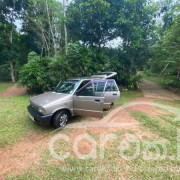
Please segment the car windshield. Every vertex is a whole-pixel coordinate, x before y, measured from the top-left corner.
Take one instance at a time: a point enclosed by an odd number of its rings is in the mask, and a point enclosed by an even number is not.
[[[54,91],[58,93],[61,93],[72,94],[75,89],[79,83],[79,81],[77,80],[67,80],[65,81],[61,81],[57,86]]]

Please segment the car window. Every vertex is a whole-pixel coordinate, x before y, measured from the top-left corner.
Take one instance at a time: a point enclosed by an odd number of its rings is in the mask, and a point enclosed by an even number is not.
[[[54,91],[58,93],[72,94],[75,89],[79,83],[79,81],[77,80],[67,80],[65,81],[61,81],[60,84],[58,84]]]
[[[77,90],[78,91],[89,82],[90,82],[90,80],[87,80],[83,81],[80,85]]]
[[[114,91],[118,91],[118,89],[114,81],[108,81],[106,85],[106,87],[105,91],[107,92]]]
[[[77,93],[78,96],[95,96],[102,97],[104,92],[105,82],[106,81],[94,81],[92,82],[91,82],[86,85],[85,86],[84,88],[80,89]]]
[[[105,82],[99,82],[98,81],[97,86],[96,92],[103,92],[104,90]]]

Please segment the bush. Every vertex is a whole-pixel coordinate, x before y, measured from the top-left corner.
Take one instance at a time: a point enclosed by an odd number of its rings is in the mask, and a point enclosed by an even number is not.
[[[48,89],[46,85],[50,82],[50,78],[48,76],[49,67],[48,65],[50,61],[50,60],[46,58],[42,58],[35,53],[33,52],[31,52],[28,56],[28,63],[22,67],[21,72],[20,70],[19,83],[22,85],[27,86],[27,87],[31,92],[35,92],[40,93]]]
[[[135,75],[130,78],[127,80],[128,84],[127,88],[132,90],[136,90],[139,89],[139,82],[141,81],[142,77],[142,75],[140,74],[136,75]]]
[[[111,51],[106,48],[88,48],[84,46],[79,43],[71,43],[68,48],[68,52],[67,56],[63,55],[64,54],[59,55],[55,58],[47,58],[38,56],[36,53],[32,52],[28,55],[28,63],[22,67],[20,72],[19,81],[21,85],[26,85],[30,91],[39,93],[50,89],[50,87],[55,87],[60,80],[67,79],[71,77],[88,77],[96,73],[101,72],[110,71],[114,71],[118,73],[118,75],[116,78],[117,83],[130,89],[137,89],[139,80],[140,80],[140,76],[134,76],[136,73],[135,67],[130,59],[125,58],[124,54],[119,50],[113,50]],[[46,87],[47,84],[49,84],[49,88]]]

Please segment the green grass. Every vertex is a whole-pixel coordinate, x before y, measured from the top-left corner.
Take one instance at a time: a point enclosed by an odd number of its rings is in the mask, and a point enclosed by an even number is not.
[[[49,132],[54,129],[51,127],[42,127],[31,121],[28,115],[27,106],[29,102],[29,100],[31,96],[23,96],[21,97],[14,97],[12,98],[0,97],[0,144],[0,148],[4,147],[8,145],[14,144],[22,139],[27,136],[30,131],[34,131],[38,133],[45,133]],[[140,96],[142,94],[138,91],[129,91],[127,92],[122,92],[120,101],[116,103],[119,105],[128,102]],[[75,117],[72,122],[76,122],[83,121],[83,117]],[[107,111],[105,114],[108,113]]]
[[[95,180],[104,179],[111,179],[106,177],[115,177],[115,179],[119,179],[119,169],[120,167],[118,165],[118,171],[114,168],[118,159],[118,153],[113,154],[109,151],[105,150],[105,154],[106,158],[102,160],[102,159],[99,158],[99,152],[100,150],[98,146],[97,148],[97,159],[93,160],[94,159],[84,160],[78,159],[72,156],[71,156],[64,160],[60,161],[52,160],[53,159],[47,151],[43,154],[41,162],[41,164],[37,166],[32,167],[23,172],[21,175],[17,176],[9,175],[7,179],[12,180],[16,180],[16,179],[20,180],[29,179],[39,179],[37,180],[46,179],[57,179],[66,180],[70,179],[74,180],[95,179]],[[63,145],[64,151],[63,150],[62,153],[69,151],[67,150],[67,146],[65,144]]]
[[[160,118],[172,124],[173,125],[178,126],[176,127],[180,127],[180,121],[172,121],[175,119],[175,115],[173,114],[168,113],[170,114],[160,115],[159,116]],[[168,100],[154,100],[154,102],[165,105],[173,107],[178,108],[180,109],[180,100],[166,101]]]
[[[103,160],[100,159],[99,154],[100,149],[97,146],[97,159],[93,160],[82,160],[75,158],[71,156],[65,160],[59,162],[53,159],[48,150],[47,150],[41,155],[40,165],[32,167],[23,172],[20,176],[9,175],[7,179],[66,179],[78,179],[76,180],[83,179],[107,179],[107,177],[115,177],[115,179],[119,179],[119,170],[114,169],[114,167],[119,160],[119,155],[116,147],[113,147],[115,153],[111,154],[111,149],[105,150],[105,154],[106,158]],[[124,103],[127,103],[139,97],[142,95],[140,91],[128,91],[126,92],[122,92],[120,101],[116,103],[115,107]],[[15,99],[22,105],[19,105],[18,109],[22,108],[24,115],[24,119],[23,117],[19,118],[27,124],[27,120],[29,125],[28,129],[36,129],[36,127],[28,118],[27,111],[23,107],[27,105],[27,101],[30,97],[23,97],[20,99]],[[57,144],[57,148],[58,152],[72,151],[72,144],[66,143]],[[93,133],[90,131],[85,132],[91,135],[94,139],[98,140],[99,135]],[[120,139],[125,132],[125,131],[116,132]],[[64,134],[71,134],[72,130],[69,131],[65,129],[61,132]],[[83,121],[83,119],[79,117],[76,117],[75,121]],[[117,167],[122,169],[123,164]],[[130,133],[135,133],[132,131],[127,131]],[[15,124],[12,126],[17,127],[17,125]],[[12,134],[9,131],[8,134]],[[19,115],[16,116],[21,117],[19,116]]]
[[[36,180],[44,179],[53,180],[57,179],[66,180],[75,180],[94,179],[96,180],[101,179],[106,179],[107,177],[104,171],[100,171],[100,168],[104,165],[100,162],[101,161],[97,162],[93,160],[81,160],[73,158],[69,158],[65,160],[67,161],[62,161],[62,162],[58,164],[52,163],[47,163],[42,166],[28,169],[26,172],[17,177],[13,176],[9,176],[7,179],[11,180],[16,179],[20,180],[29,179],[38,179]],[[39,171],[40,175],[36,172]],[[43,169],[43,172],[40,171]]]
[[[146,72],[148,73],[141,71],[140,74],[141,74],[143,78],[147,79],[158,84],[164,85],[165,79],[162,77],[158,76],[158,75],[151,72]]]
[[[0,83],[0,92],[4,91],[5,90],[13,85],[13,83]]]
[[[142,123],[142,126],[149,128],[151,131],[158,134],[162,137],[169,140],[176,140],[177,134],[177,130],[175,126],[177,126],[170,123],[173,121],[171,120],[175,118],[174,117],[170,115],[169,116],[165,115],[159,117],[161,117],[161,120],[149,116],[145,113],[138,111],[137,112],[133,112],[132,115],[133,117]],[[163,122],[166,121],[167,123]],[[163,120],[165,121],[162,121]]]
[[[39,180],[44,179],[60,179],[64,180],[69,179],[121,179],[120,172],[127,172],[123,175],[127,179],[179,179],[180,173],[175,171],[175,172],[167,168],[179,167],[180,163],[179,161],[169,159],[169,157],[177,155],[177,142],[176,142],[178,123],[173,123],[174,115],[170,114],[163,115],[159,115],[159,118],[153,118],[144,113],[138,111],[131,114],[133,117],[140,122],[143,130],[149,129],[153,134],[157,134],[157,138],[152,137],[144,139],[152,142],[157,140],[165,142],[167,146],[168,152],[167,158],[163,160],[144,160],[142,153],[135,159],[130,161],[126,161],[121,158],[119,152],[119,146],[121,141],[124,140],[124,136],[126,133],[131,134],[136,136],[136,130],[119,130],[112,133],[117,135],[118,139],[110,142],[105,149],[105,159],[100,159],[99,153],[101,148],[97,145],[97,159],[93,160],[82,160],[75,158],[72,154],[72,143],[60,142],[56,144],[56,150],[60,153],[70,152],[71,156],[62,161],[55,160],[49,153],[48,149],[42,154],[38,165],[34,165],[26,170],[21,174],[17,176],[10,174],[6,178],[12,180],[16,179],[20,180],[29,179],[35,179]],[[31,130],[35,131],[39,133],[43,133],[48,130],[38,126],[29,120],[26,108],[28,102],[29,96],[23,96],[25,97],[13,98],[0,98],[0,107],[2,104],[4,115],[0,118],[9,119],[13,119],[12,129],[2,136],[6,138],[6,143],[9,143],[9,138],[14,143],[14,135],[19,141],[21,136],[24,137],[28,134],[24,131],[28,132]],[[142,96],[142,93],[138,91],[130,91],[126,92],[122,92],[120,101],[116,103],[116,106],[129,102],[137,98]],[[125,154],[128,155],[133,155],[136,149],[136,145],[133,142]],[[100,136],[97,134],[93,134],[92,131],[87,130],[86,132],[98,141]],[[62,134],[71,134],[72,130],[64,129],[66,130],[61,131]],[[140,139],[141,153],[144,147],[143,144],[144,140]],[[175,105],[179,105],[179,101],[169,102]],[[74,121],[82,121],[84,120],[77,117]],[[14,127],[16,132],[11,136]],[[149,152],[154,152],[154,150],[150,148]],[[0,142],[5,140],[1,137]],[[6,129],[4,125],[2,129]],[[165,170],[161,171],[163,167]],[[8,113],[13,112],[11,115]],[[18,132],[20,135],[17,136]],[[23,129],[23,132],[20,130]]]
[[[171,160],[169,157],[177,155],[177,144],[176,140],[178,124],[173,123],[173,114],[159,115],[159,118],[153,118],[144,113],[138,111],[133,113],[132,112],[132,116],[141,123],[142,129],[146,131],[148,128],[153,134],[157,134],[156,138],[152,137],[146,138],[145,141],[162,141],[166,143],[168,151],[167,158],[163,160],[144,160],[142,153],[135,159],[130,161],[126,161],[121,158],[119,154],[119,146],[121,141],[124,140],[124,135],[128,133],[136,136],[136,131],[132,130],[120,130],[112,133],[117,135],[118,139],[114,141],[110,142],[107,148],[105,148],[105,158],[100,160],[99,153],[100,149],[101,148],[97,147],[97,159],[93,160],[81,160],[76,158],[72,156],[62,161],[58,161],[52,158],[48,150],[43,153],[41,157],[40,164],[34,166],[26,170],[19,176],[9,175],[7,179],[39,179],[60,179],[64,180],[69,179],[121,179],[120,172],[127,172],[123,176],[127,179],[179,179],[180,173],[176,171],[170,171],[174,168],[179,167],[180,162],[176,160]],[[141,97],[141,92],[129,91],[127,92],[122,92],[120,101],[115,104],[118,105],[132,101],[136,98]],[[68,151],[72,153],[71,144],[67,143],[60,143],[57,147],[58,152],[64,153]],[[133,155],[136,149],[136,145],[133,143],[130,144],[130,148],[126,151],[125,155]],[[91,131],[87,131],[94,139],[98,140],[99,136],[97,134],[93,134]],[[143,148],[144,139],[140,139],[141,151],[142,152]],[[67,132],[62,131],[63,134],[71,133],[71,131]],[[148,150],[153,153],[154,149]],[[180,102],[174,102],[174,104],[179,103]]]
[[[160,119],[161,119],[167,122],[176,127],[180,128],[180,121],[174,121],[174,120],[176,116],[173,114],[167,114],[163,115],[159,115]]]
[[[156,161],[151,160],[147,161],[143,160],[140,156],[136,161],[131,161],[132,165],[136,166],[136,171],[133,175],[133,178],[148,179],[179,179],[180,177],[180,172],[175,171],[171,171],[174,167],[178,167],[179,169],[180,162],[176,159],[177,155],[177,127],[179,127],[178,123],[177,125],[172,123],[172,119],[175,118],[171,115],[166,115],[160,116],[159,115],[160,119],[150,117],[145,113],[143,113],[138,111],[133,113],[132,112],[132,116],[140,122],[142,127],[147,128],[153,133],[157,134],[159,136],[158,141],[162,141],[166,143],[167,151],[167,155],[165,159]],[[176,158],[172,160],[170,157],[174,157]],[[161,170],[164,168],[164,171]],[[154,139],[151,140],[154,141]]]
[[[168,100],[155,100],[153,101],[164,105],[173,106],[179,108],[180,108],[180,100],[166,101]]]
[[[0,100],[0,148],[4,147],[8,145],[14,144],[20,140],[27,136],[30,131],[34,131],[38,133],[45,133],[48,131],[52,130],[52,129],[39,126],[30,120],[29,116],[28,115],[27,106],[29,102],[30,96],[22,96],[24,97],[19,97],[9,98],[1,97]]]
[[[144,78],[156,83],[161,85],[168,89],[170,88],[168,87],[175,88],[179,88],[176,90],[177,92],[180,87],[180,83],[176,76],[172,77],[174,76],[169,77],[171,76],[163,76],[163,73],[160,77],[160,74],[153,73],[149,71],[143,72],[142,71],[138,74],[141,74]]]
[[[121,105],[127,103],[136,99],[140,97],[142,97],[142,92],[140,91],[123,91],[125,92],[121,92],[121,96],[119,101],[115,103],[118,105]]]

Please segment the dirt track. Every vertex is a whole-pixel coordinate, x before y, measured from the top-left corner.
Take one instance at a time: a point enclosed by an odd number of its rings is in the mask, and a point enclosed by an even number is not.
[[[13,97],[22,96],[26,94],[27,93],[27,89],[24,87],[19,87],[18,85],[14,85],[8,88],[2,92],[0,93],[0,97]]]
[[[146,79],[143,79],[141,83],[140,84],[140,89],[143,91],[144,97],[152,98],[163,99],[171,100],[180,99],[180,97],[175,94],[174,93],[170,91],[165,89],[161,86],[156,83],[150,81]]]
[[[29,167],[30,167],[34,164],[38,164],[40,159],[43,152],[48,149],[48,145],[49,141],[57,132],[49,135],[43,138],[42,135],[34,134],[32,131],[29,136],[22,141],[13,146],[3,150],[0,150],[0,162],[4,162],[0,164],[0,179],[5,179],[7,173],[20,174]],[[165,113],[155,107],[147,105],[137,105],[135,106],[126,108],[116,113],[116,109],[109,111],[108,113],[109,119],[106,119],[107,122],[111,122],[111,121],[124,123],[126,125],[119,127],[105,128],[99,127],[95,127],[84,129],[69,129],[68,132],[71,141],[73,141],[75,137],[79,134],[89,132],[93,134],[106,134],[117,131],[122,129],[127,130],[131,130],[135,131],[137,136],[141,139],[143,137],[154,137],[154,134],[147,131],[149,130],[144,131],[139,127],[138,122],[130,114],[135,111],[140,111],[144,112],[153,117],[157,117],[160,113]],[[152,102],[153,98],[176,99],[180,99],[179,97],[169,91],[163,89],[163,88],[156,84],[146,80],[141,83],[141,89],[143,92],[145,97],[139,98],[134,101],[141,101]],[[86,145],[81,143],[81,147],[85,147],[81,150],[85,153],[89,151]],[[126,126],[127,123],[133,124],[129,126]],[[88,120],[87,118],[84,118],[84,122]],[[109,116],[111,113],[114,116]],[[95,119],[96,121],[99,119]]]

